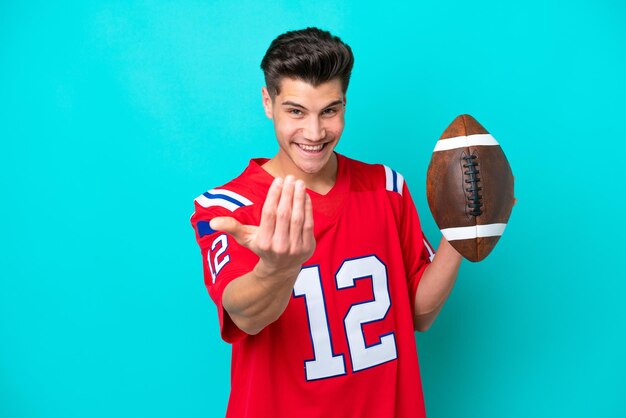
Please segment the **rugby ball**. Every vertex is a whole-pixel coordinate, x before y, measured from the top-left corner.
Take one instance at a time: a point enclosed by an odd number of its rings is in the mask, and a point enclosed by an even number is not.
[[[515,201],[514,194],[514,179],[509,163],[500,145],[488,131],[470,115],[460,115],[447,127],[436,144],[427,172],[427,195],[428,203],[434,219],[447,241],[464,257],[473,262],[483,260],[493,249],[500,238],[507,224]]]

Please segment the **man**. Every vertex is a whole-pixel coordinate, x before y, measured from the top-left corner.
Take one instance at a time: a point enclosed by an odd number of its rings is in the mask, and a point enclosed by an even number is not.
[[[254,159],[239,177],[196,198],[192,221],[202,253],[207,289],[217,306],[223,340],[232,343],[232,378],[227,417],[423,417],[425,413],[413,330],[424,331],[432,324],[452,289],[462,257],[442,238],[436,258],[423,235],[413,201],[402,175],[385,166],[362,163],[333,152],[343,132],[347,90],[353,63],[352,50],[338,38],[314,27],[282,34],[272,42],[261,64],[267,85],[261,92],[266,115],[273,120],[279,150],[272,159]]]

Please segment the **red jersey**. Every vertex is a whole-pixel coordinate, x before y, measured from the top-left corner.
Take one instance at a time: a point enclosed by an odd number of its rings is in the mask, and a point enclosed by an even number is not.
[[[205,284],[218,309],[222,338],[232,344],[231,389],[227,417],[281,418],[286,417],[373,417],[380,418],[425,416],[412,316],[416,287],[433,253],[423,235],[415,207],[402,176],[385,166],[365,164],[337,154],[338,170],[335,186],[324,196],[308,190],[313,203],[315,252],[302,267],[287,308],[277,321],[269,325],[256,335],[248,335],[236,327],[222,306],[222,293],[229,282],[252,270],[259,258],[227,234],[211,230],[209,220],[217,216],[232,216],[243,224],[259,225],[263,205],[273,177],[261,167],[266,159],[253,159],[242,174],[225,185],[200,195],[195,201],[195,211],[191,219],[202,254]]]

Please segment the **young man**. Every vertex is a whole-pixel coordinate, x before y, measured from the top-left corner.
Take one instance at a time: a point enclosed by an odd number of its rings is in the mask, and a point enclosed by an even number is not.
[[[201,250],[207,288],[217,307],[223,340],[232,343],[232,378],[227,417],[423,417],[425,413],[413,330],[424,331],[431,325],[451,291],[462,257],[442,238],[436,258],[423,235],[413,201],[402,175],[385,166],[361,163],[334,152],[343,130],[347,88],[353,63],[352,50],[337,37],[315,28],[284,33],[272,42],[261,64],[267,85],[261,92],[266,115],[273,120],[279,150],[272,159],[253,159],[242,174],[225,185],[206,192],[195,200],[195,211],[191,220]]]

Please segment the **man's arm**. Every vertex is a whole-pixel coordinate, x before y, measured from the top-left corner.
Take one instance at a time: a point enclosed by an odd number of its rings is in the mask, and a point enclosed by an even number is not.
[[[229,233],[240,244],[249,249],[259,256],[259,261],[253,270],[235,279],[226,286],[222,298],[223,306],[236,326],[248,334],[255,335],[279,317],[287,307],[294,285],[303,263],[311,257],[315,248],[313,229],[312,203],[301,180],[296,180],[288,175],[284,181],[280,178],[276,178],[270,188],[262,210],[260,226],[242,225],[233,218],[227,217],[214,218],[210,224],[212,229]]]
[[[238,328],[250,335],[258,334],[265,327],[276,320],[285,310],[291,297],[294,285],[300,270],[300,266],[290,271],[278,271],[266,273],[262,273],[261,260],[254,269],[254,270],[234,280],[225,287],[222,300],[224,308]]]
[[[417,331],[424,332],[432,325],[441,310],[451,291],[455,282],[461,262],[462,257],[449,243],[443,236],[440,244],[432,263],[427,266],[419,282],[415,296],[414,317],[414,327]]]

